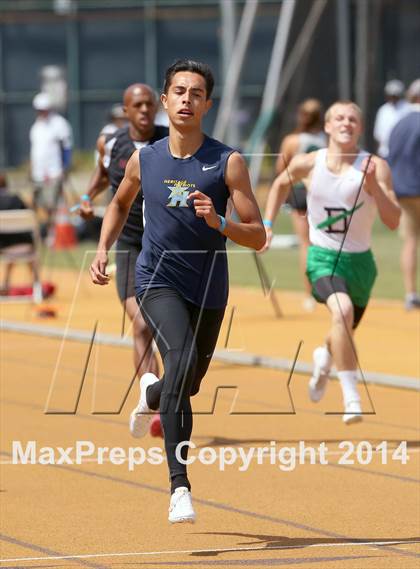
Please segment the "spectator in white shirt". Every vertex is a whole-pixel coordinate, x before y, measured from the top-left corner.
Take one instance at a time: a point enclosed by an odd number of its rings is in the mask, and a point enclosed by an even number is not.
[[[45,93],[38,93],[33,100],[33,106],[37,113],[37,117],[30,130],[30,147],[31,177],[33,182],[34,190],[33,200],[35,209],[43,208],[47,214],[47,231],[51,224],[52,217],[62,192],[64,177],[71,164],[72,136],[72,130],[68,120],[53,111],[49,96]]]
[[[410,105],[404,98],[404,94],[405,88],[403,83],[399,79],[394,79],[387,82],[384,89],[385,97],[387,102],[378,109],[375,120],[374,131],[374,137],[378,144],[378,153],[382,158],[386,158],[389,152],[388,143],[391,132],[396,123],[404,116],[406,112],[410,110]]]

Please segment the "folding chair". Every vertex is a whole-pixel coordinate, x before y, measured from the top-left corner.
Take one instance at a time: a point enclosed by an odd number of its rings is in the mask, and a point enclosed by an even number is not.
[[[38,256],[40,241],[38,222],[34,211],[29,209],[22,209],[18,210],[0,210],[0,234],[31,233],[33,240],[33,244],[18,244],[0,248],[0,258],[6,262],[13,263],[22,261],[33,263],[33,291],[31,295],[14,296],[0,295],[0,301],[16,302],[32,300],[33,302],[39,304],[42,300],[42,287],[39,276]]]

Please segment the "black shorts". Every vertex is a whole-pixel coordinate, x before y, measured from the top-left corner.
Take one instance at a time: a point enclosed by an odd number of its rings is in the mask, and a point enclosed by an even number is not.
[[[305,212],[307,211],[306,189],[303,184],[298,184],[293,186],[290,191],[286,203],[294,210]]]
[[[127,243],[121,241],[117,241],[116,246],[116,284],[119,298],[122,303],[128,298],[136,296],[135,291],[135,270],[137,258],[141,250],[141,245],[135,245]]]
[[[321,303],[325,304],[328,298],[334,293],[341,292],[349,295],[346,283],[342,277],[333,275],[335,276],[326,276],[320,278],[313,283],[313,288],[316,294],[316,300]],[[361,320],[366,309],[366,307],[357,306],[353,304],[354,310],[354,318],[353,329],[356,329]]]

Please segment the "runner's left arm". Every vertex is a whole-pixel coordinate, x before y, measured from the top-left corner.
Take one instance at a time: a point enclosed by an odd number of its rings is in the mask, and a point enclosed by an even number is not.
[[[393,188],[391,171],[386,161],[378,157],[374,156],[369,162],[366,158],[361,167],[366,173],[364,185],[364,190],[374,198],[377,206],[379,215],[381,220],[389,229],[394,230],[398,227],[401,213]]]
[[[109,281],[109,277],[106,273],[106,268],[108,261],[108,252],[110,248],[119,235],[127,219],[132,204],[140,188],[140,167],[139,152],[135,151],[132,155],[127,164],[124,177],[120,184],[116,193],[108,206],[104,217],[99,241],[95,258],[90,268],[90,272],[92,280],[95,284],[106,285]]]

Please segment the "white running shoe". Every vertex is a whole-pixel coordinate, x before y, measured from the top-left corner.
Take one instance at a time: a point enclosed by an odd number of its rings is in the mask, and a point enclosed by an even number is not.
[[[309,396],[312,402],[319,402],[322,398],[325,392],[328,382],[332,359],[328,349],[324,346],[315,349],[313,353],[314,368],[313,373],[308,385],[309,392]]]
[[[345,404],[345,410],[343,416],[343,422],[348,425],[360,422],[363,420],[362,411],[360,401],[354,400]]]
[[[148,387],[159,380],[153,373],[144,373],[140,380],[140,397],[138,405],[131,413],[129,423],[130,434],[135,438],[141,438],[147,433],[149,425],[153,417],[155,412],[148,407],[146,400],[146,391]]]
[[[170,523],[195,523],[196,517],[192,503],[192,497],[190,492],[187,487],[178,487],[172,495],[170,501],[169,514],[168,519]]]

